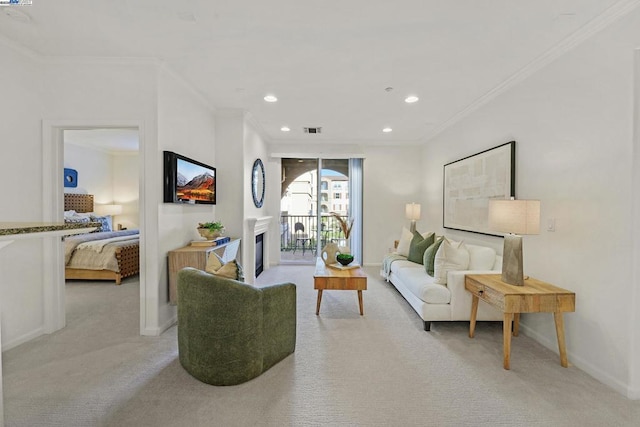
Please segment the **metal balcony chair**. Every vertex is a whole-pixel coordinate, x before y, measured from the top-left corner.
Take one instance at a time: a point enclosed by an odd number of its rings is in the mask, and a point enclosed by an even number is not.
[[[310,250],[313,251],[312,239],[309,236],[305,231],[304,225],[297,221],[294,225],[294,230],[295,242],[293,251],[294,255],[300,242],[303,252],[303,257],[307,248],[307,242]]]

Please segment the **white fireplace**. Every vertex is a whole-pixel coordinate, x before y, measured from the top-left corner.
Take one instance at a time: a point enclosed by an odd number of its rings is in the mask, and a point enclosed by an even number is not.
[[[256,236],[263,234],[263,266],[264,270],[269,269],[269,259],[270,237],[269,229],[274,217],[270,216],[264,216],[266,217],[250,218],[247,219],[247,230],[244,241],[246,242],[244,254],[247,256],[243,258],[244,263],[243,267],[246,282],[251,284],[255,283],[256,249]]]

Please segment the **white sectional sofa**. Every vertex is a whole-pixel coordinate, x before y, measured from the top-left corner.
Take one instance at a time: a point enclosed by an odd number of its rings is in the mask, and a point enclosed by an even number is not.
[[[470,315],[472,296],[465,288],[465,274],[493,274],[501,270],[502,258],[491,248],[473,245],[466,245],[469,255],[468,270],[454,271],[450,270],[446,272],[446,285],[436,283],[436,278],[428,275],[424,265],[409,261],[404,257],[397,254],[390,254],[383,264],[381,275],[396,288],[422,319],[424,323],[424,330],[429,332],[432,321],[457,321],[470,320]],[[480,300],[476,320],[503,321],[503,314]]]

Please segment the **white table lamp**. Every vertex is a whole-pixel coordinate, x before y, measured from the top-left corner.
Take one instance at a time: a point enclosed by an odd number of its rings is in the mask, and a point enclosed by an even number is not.
[[[106,216],[107,215],[111,215],[111,216],[123,214],[122,213],[123,208],[122,205],[116,204],[104,204],[102,205],[97,205],[95,208],[96,213]]]
[[[489,200],[489,228],[494,231],[506,233],[504,240],[502,275],[501,280],[507,283],[520,286],[524,286],[522,239],[521,235],[530,235],[539,234],[540,214],[540,200],[518,200],[513,199],[509,200]]]
[[[410,230],[412,232],[416,230],[416,221],[420,219],[421,211],[421,204],[411,203],[406,205],[405,210],[406,214],[406,218],[411,221]]]

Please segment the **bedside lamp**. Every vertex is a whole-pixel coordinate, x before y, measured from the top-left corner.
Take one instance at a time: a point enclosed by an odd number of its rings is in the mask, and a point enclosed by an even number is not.
[[[97,205],[95,208],[96,213],[106,216],[109,215],[113,216],[122,214],[122,205],[116,204],[105,204],[101,205]]]
[[[421,211],[421,204],[411,203],[406,205],[405,210],[406,214],[406,218],[411,221],[410,230],[413,233],[416,229],[416,221],[420,219]]]
[[[119,215],[122,214],[123,209],[122,205],[116,204],[104,204],[95,206],[95,210],[99,215],[108,216],[112,216],[112,223],[116,222],[115,221],[115,215]],[[122,229],[122,225],[118,224],[117,229],[120,230]]]
[[[521,235],[530,235],[539,234],[540,212],[540,200],[516,200],[512,198],[511,200],[489,200],[489,228],[494,231],[508,233],[504,237],[502,276],[501,280],[512,285],[523,286],[524,284],[522,239]]]

